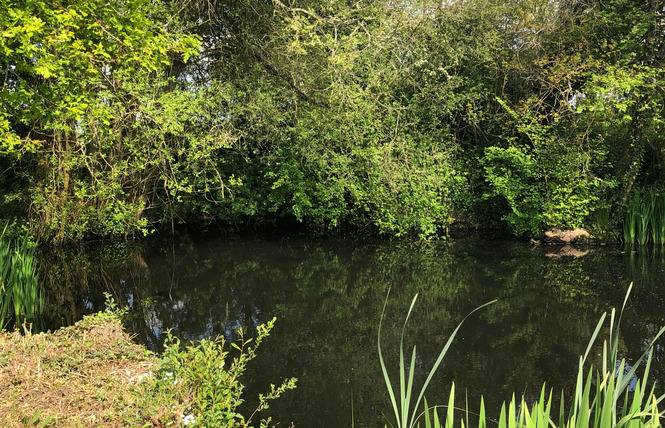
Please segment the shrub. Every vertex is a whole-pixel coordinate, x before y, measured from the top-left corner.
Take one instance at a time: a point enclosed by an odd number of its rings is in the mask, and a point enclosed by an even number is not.
[[[163,353],[152,389],[149,394],[150,398],[161,403],[168,403],[176,409],[185,425],[216,427],[251,427],[253,417],[258,413],[268,409],[270,400],[276,399],[287,390],[295,388],[296,378],[285,379],[279,386],[272,385],[268,394],[259,396],[259,404],[251,415],[247,418],[238,412],[238,408],[244,401],[242,394],[244,387],[238,379],[245,371],[247,363],[255,357],[258,346],[269,334],[274,324],[274,319],[257,327],[258,333],[255,339],[241,339],[240,344],[231,343],[231,347],[238,351],[238,355],[231,359],[229,353],[225,348],[226,340],[221,336],[213,340],[204,339],[197,344],[182,346],[180,340],[168,333]],[[267,426],[271,418],[260,421],[260,427]]]

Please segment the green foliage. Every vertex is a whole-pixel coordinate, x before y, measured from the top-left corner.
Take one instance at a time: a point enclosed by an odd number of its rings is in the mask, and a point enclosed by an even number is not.
[[[486,197],[501,197],[507,201],[510,211],[504,218],[514,233],[520,235],[527,233],[536,234],[552,227],[573,228],[582,226],[587,216],[597,208],[599,201],[599,181],[591,176],[587,170],[586,154],[570,143],[557,138],[556,127],[540,123],[529,110],[515,112],[500,99],[498,101],[510,114],[518,132],[518,136],[508,139],[508,148],[490,147],[486,149],[483,163],[491,192]]]
[[[256,357],[256,351],[262,340],[268,336],[274,324],[274,319],[257,327],[257,336],[252,339],[241,339],[240,344],[230,344],[238,352],[238,356],[232,358],[225,347],[226,341],[222,336],[214,340],[205,339],[194,345],[182,346],[179,340],[168,333],[158,372],[150,393],[151,398],[162,403],[173,403],[177,408],[182,409],[182,421],[186,425],[228,427],[251,427],[252,420],[255,415],[269,408],[269,401],[277,398],[286,391],[296,387],[296,378],[285,379],[279,386],[272,385],[268,394],[259,396],[259,403],[253,413],[247,418],[238,412],[238,408],[244,401],[242,395],[244,387],[239,379],[246,369],[247,364]],[[260,420],[260,427],[266,427],[270,423],[270,418]]]
[[[125,236],[148,233],[153,226],[202,217],[236,223],[251,219],[289,218],[326,228],[349,224],[372,227],[388,235],[416,234],[424,238],[440,235],[456,220],[481,225],[498,220],[516,235],[533,234],[550,227],[590,226],[601,210],[623,213],[634,186],[649,186],[665,178],[665,158],[661,133],[665,100],[662,40],[662,0],[640,3],[621,0],[552,2],[541,0],[477,0],[436,4],[428,0],[414,0],[406,8],[368,0],[354,2],[310,0],[259,2],[230,2],[119,0],[113,8],[98,0],[48,3],[36,0],[2,1],[0,56],[0,191],[5,193],[0,205],[29,220],[31,231],[45,239],[74,240],[95,236]]]
[[[68,2],[64,8],[38,1],[27,0],[20,2],[3,2],[0,26],[3,36],[0,46],[0,74],[4,83],[0,95],[1,155],[24,162],[14,164],[15,174],[27,176],[27,203],[33,232],[55,240],[78,239],[90,235],[125,235],[146,230],[148,223],[142,211],[160,205],[157,193],[164,188],[162,199],[169,200],[179,197],[178,190],[187,189],[184,176],[176,178],[176,160],[187,156],[190,145],[217,147],[224,139],[208,145],[210,139],[218,139],[219,133],[206,132],[205,138],[183,137],[195,111],[205,115],[205,102],[196,102],[196,92],[177,90],[175,77],[169,75],[169,67],[196,54],[199,46],[198,39],[164,23],[167,11],[162,3],[146,1],[118,2],[113,8],[100,1]],[[193,148],[191,157],[206,157],[206,151]]]
[[[12,239],[4,236],[8,226],[6,224],[0,236],[0,330],[10,327],[18,328],[23,323],[28,324],[38,322],[44,308],[44,293],[43,288],[38,282],[39,272],[35,255],[36,245],[26,233],[22,238]]]
[[[441,232],[451,220],[455,195],[464,191],[466,178],[457,170],[449,122],[454,113],[476,94],[464,95],[464,83],[460,78],[442,88],[435,84],[449,72],[438,64],[446,61],[428,52],[426,38],[432,36],[439,17],[414,16],[370,2],[360,2],[357,8],[349,8],[343,3],[315,4],[302,8],[275,2],[274,22],[268,30],[271,42],[261,50],[262,60],[246,78],[234,80],[227,113],[233,126],[242,137],[235,147],[242,155],[229,163],[237,177],[242,180],[243,188],[234,194],[231,211],[247,216],[280,215],[335,227],[343,223],[369,224],[390,235],[402,235],[414,232],[426,237]],[[414,58],[401,50],[406,43],[417,43]],[[213,211],[221,217],[232,218],[224,205]],[[428,93],[437,99],[421,98],[420,87],[426,85]],[[423,132],[425,124],[433,131]],[[425,99],[429,105],[417,105]]]

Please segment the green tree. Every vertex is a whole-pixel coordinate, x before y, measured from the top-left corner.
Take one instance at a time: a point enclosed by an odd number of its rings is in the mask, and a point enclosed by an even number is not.
[[[174,65],[198,53],[198,38],[181,31],[167,19],[163,4],[142,0],[107,3],[98,1],[44,2],[27,0],[2,2],[3,13],[0,17],[0,74],[3,84],[0,96],[1,155],[16,162],[17,175],[25,178],[26,186],[22,190],[34,232],[57,239],[79,238],[91,233],[110,235],[132,233],[148,225],[144,212],[177,198],[179,190],[189,190],[187,181],[177,176],[178,162],[185,158],[193,164],[205,164],[209,139],[224,143],[213,131],[199,136],[188,132],[194,121],[198,127],[206,118],[207,103],[198,98],[195,91],[179,89],[172,71]]]

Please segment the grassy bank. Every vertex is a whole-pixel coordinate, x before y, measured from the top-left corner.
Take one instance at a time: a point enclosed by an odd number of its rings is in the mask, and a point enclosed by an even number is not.
[[[61,329],[51,334],[39,334],[1,333],[0,338],[0,421],[9,426],[135,426],[150,422],[152,416],[160,413],[156,402],[152,405],[140,398],[146,382],[156,370],[158,365],[158,359],[142,347],[132,342],[115,315],[100,314],[86,318],[74,326]]]
[[[295,379],[289,379],[259,399],[257,410],[247,419],[238,413],[243,387],[239,379],[262,339],[268,336],[272,323],[259,327],[258,336],[252,341],[242,341],[231,356],[225,349],[223,339],[204,341],[196,345],[181,346],[177,339],[168,336],[165,352],[159,357],[134,343],[123,329],[118,311],[87,316],[75,325],[50,333],[30,334],[0,333],[0,425],[11,427],[36,426],[62,427],[119,426],[160,427],[197,426],[250,427],[253,419],[258,419],[268,407],[268,400],[276,398],[285,390],[295,387]]]

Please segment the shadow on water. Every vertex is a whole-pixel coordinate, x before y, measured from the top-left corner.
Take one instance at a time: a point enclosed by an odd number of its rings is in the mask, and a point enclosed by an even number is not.
[[[376,339],[378,320],[387,290],[392,288],[383,336],[389,366],[396,370],[396,353],[402,322],[414,293],[421,293],[408,330],[409,346],[417,343],[421,378],[432,365],[453,327],[473,308],[495,298],[498,302],[467,320],[427,393],[428,402],[445,402],[453,378],[459,391],[467,390],[473,409],[482,393],[488,408],[496,408],[514,392],[536,397],[544,380],[556,391],[572,388],[579,355],[583,352],[601,313],[621,304],[629,282],[636,282],[623,327],[623,352],[630,357],[639,355],[664,321],[665,254],[658,252],[639,253],[613,248],[591,248],[580,257],[567,255],[552,257],[552,247],[533,247],[524,243],[468,239],[436,244],[409,244],[380,241],[314,240],[295,237],[261,238],[216,238],[183,234],[173,241],[155,240],[140,244],[93,246],[42,255],[43,276],[47,287],[47,324],[52,328],[73,323],[84,314],[103,309],[105,291],[132,308],[127,328],[137,333],[137,340],[159,352],[164,330],[171,328],[177,336],[190,340],[222,334],[230,339],[237,338],[237,328],[252,327],[275,316],[279,319],[271,337],[265,342],[247,374],[246,400],[251,407],[258,394],[287,376],[299,377],[298,388],[273,403],[271,414],[285,425],[331,427],[351,426],[353,416],[356,426],[383,426],[382,412],[390,409],[377,358]],[[665,380],[665,348],[657,347],[653,370],[656,380]]]

